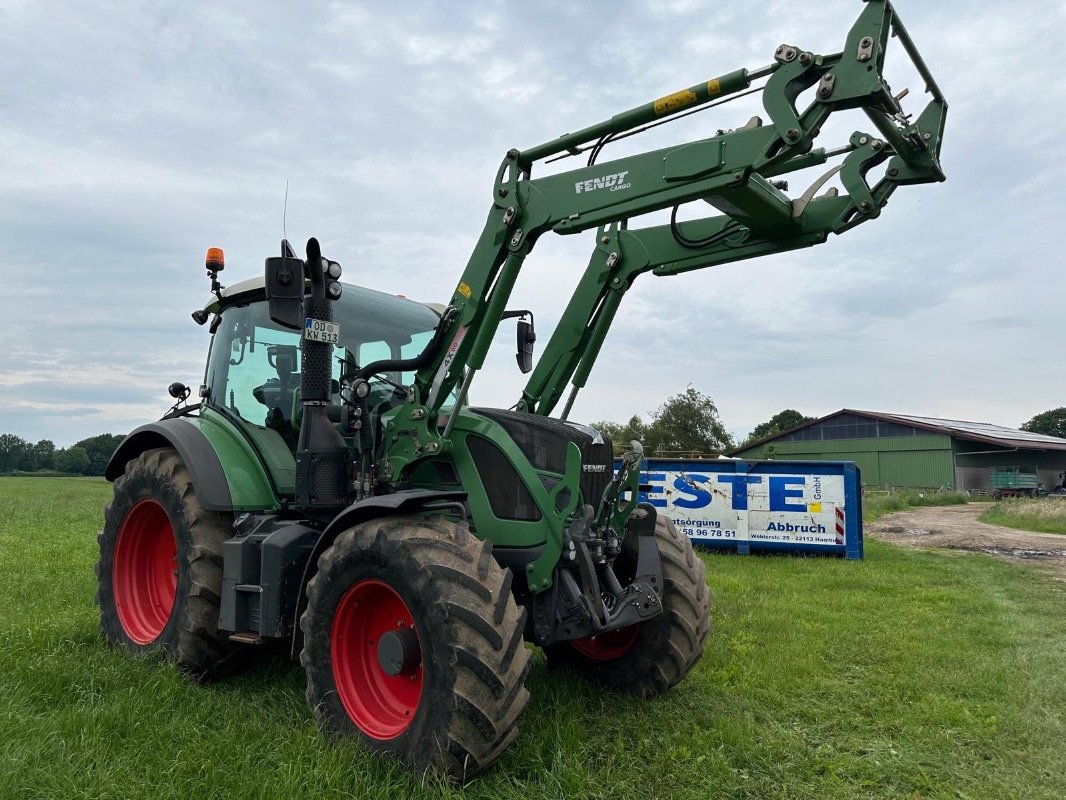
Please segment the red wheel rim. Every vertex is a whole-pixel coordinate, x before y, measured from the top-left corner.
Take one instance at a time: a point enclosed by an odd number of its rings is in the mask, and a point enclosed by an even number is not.
[[[123,520],[117,537],[112,570],[112,583],[117,614],[124,632],[135,644],[146,645],[156,640],[165,628],[173,610],[177,583],[177,547],[172,525],[163,507],[154,499],[144,499],[134,505]]]
[[[389,675],[381,666],[378,656],[378,647],[381,636],[399,628],[414,628],[413,616],[405,602],[393,588],[382,581],[369,579],[356,583],[343,595],[336,609],[331,634],[331,659],[334,682],[340,699],[350,719],[369,737],[383,741],[396,737],[410,725],[418,708],[423,686],[423,666],[420,658],[417,665],[396,675]]]
[[[601,661],[609,661],[620,657],[630,650],[638,636],[640,625],[636,624],[601,634],[571,641],[571,645],[581,654],[591,659]]]

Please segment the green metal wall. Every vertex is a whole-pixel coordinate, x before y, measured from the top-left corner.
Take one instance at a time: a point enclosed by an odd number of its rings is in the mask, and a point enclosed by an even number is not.
[[[952,441],[951,437],[939,433],[915,436],[813,441],[770,442],[736,453],[738,457],[754,459],[855,461],[861,471],[863,483],[870,486],[887,484],[912,487],[954,487],[955,480]]]

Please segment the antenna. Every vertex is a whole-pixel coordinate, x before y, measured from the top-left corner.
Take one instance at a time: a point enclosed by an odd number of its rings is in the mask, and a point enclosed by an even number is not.
[[[287,239],[286,218],[287,220],[287,204],[289,181],[286,179],[283,209],[283,239]]]

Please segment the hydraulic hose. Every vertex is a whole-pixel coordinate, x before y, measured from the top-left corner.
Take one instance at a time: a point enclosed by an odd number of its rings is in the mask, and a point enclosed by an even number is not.
[[[416,371],[428,366],[439,353],[452,322],[456,315],[455,307],[449,307],[443,315],[431,339],[421,353],[409,359],[386,359],[373,362],[361,368],[353,375],[353,379],[366,379],[375,374],[386,372],[399,372]]]

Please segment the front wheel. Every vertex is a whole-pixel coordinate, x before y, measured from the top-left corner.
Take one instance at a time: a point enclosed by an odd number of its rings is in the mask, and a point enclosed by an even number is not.
[[[322,727],[329,732],[358,738],[373,752],[398,756],[408,768],[420,772],[431,769],[463,782],[488,767],[518,735],[517,723],[530,697],[524,685],[531,655],[522,642],[525,616],[510,593],[511,573],[495,563],[490,544],[473,537],[466,525],[438,517],[388,517],[356,525],[341,534],[319,559],[317,572],[307,587],[307,608],[300,621],[305,643],[300,659],[307,676],[307,697]]]
[[[550,667],[571,667],[592,682],[620,692],[645,697],[661,694],[684,678],[701,658],[710,629],[711,592],[706,583],[704,563],[694,554],[689,538],[681,534],[667,516],[659,514],[656,520],[655,537],[661,560],[664,582],[661,614],[645,622],[594,636],[558,643],[545,648]],[[620,579],[632,578],[636,562],[635,536],[630,535],[624,544],[622,553],[614,564]]]

